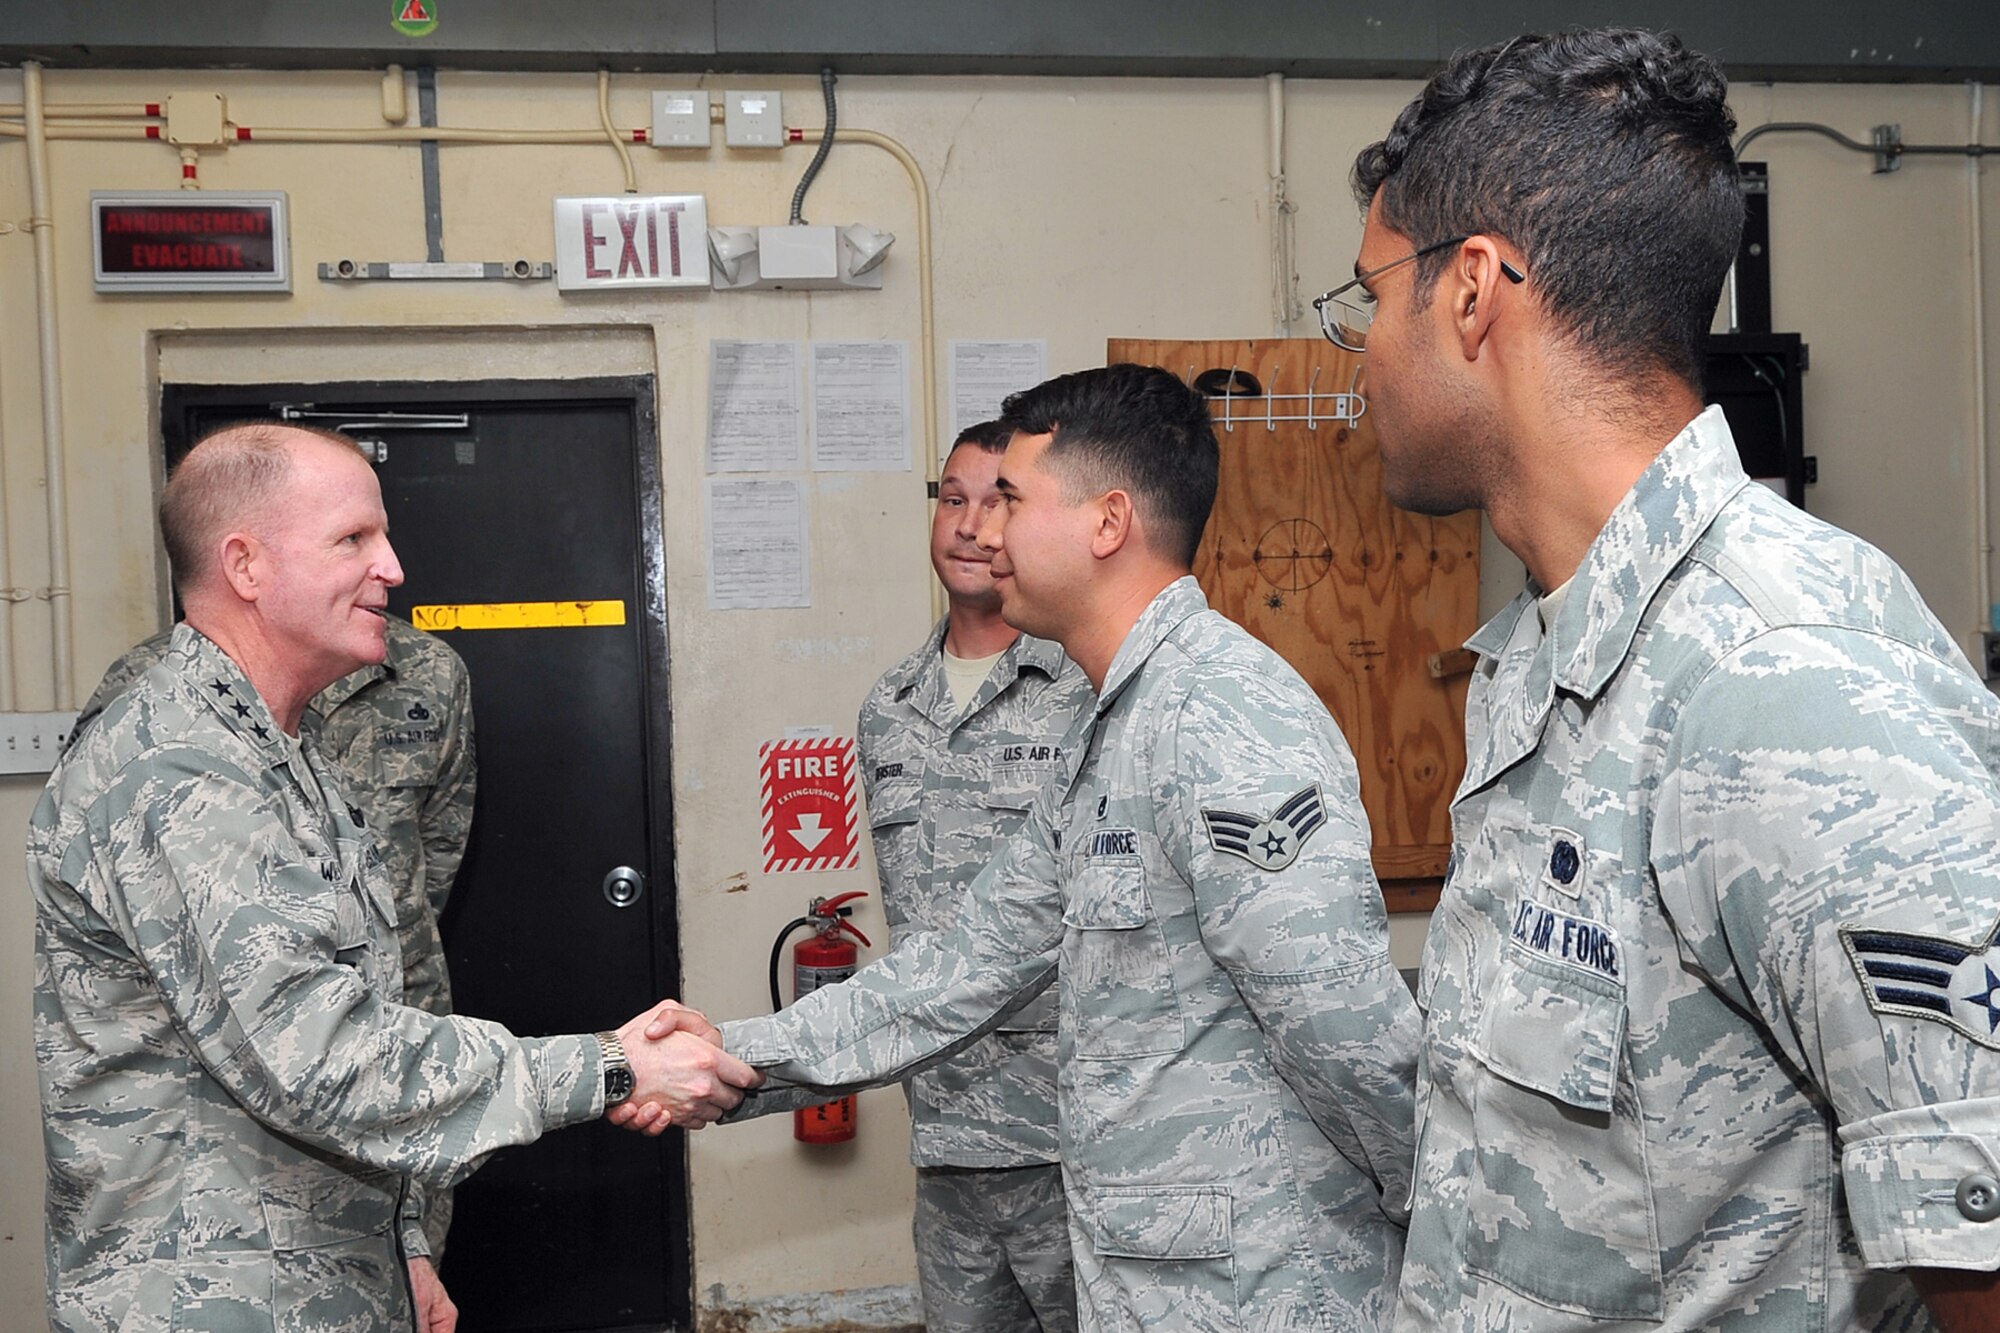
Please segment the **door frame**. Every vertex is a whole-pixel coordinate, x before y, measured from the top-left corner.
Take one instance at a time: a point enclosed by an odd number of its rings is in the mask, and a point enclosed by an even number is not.
[[[511,379],[415,381],[336,380],[263,384],[162,382],[159,386],[162,476],[192,445],[186,423],[192,409],[242,402],[253,395],[266,398],[263,418],[274,418],[278,404],[331,401],[336,407],[355,402],[388,407],[401,405],[618,403],[630,407],[639,538],[641,678],[647,749],[648,894],[669,896],[652,911],[649,952],[662,997],[682,993],[678,928],[678,875],[674,852],[672,709],[664,538],[665,510],[655,375],[622,375],[543,380]],[[669,1213],[677,1193],[684,1242],[666,1251],[668,1316],[674,1328],[693,1328],[693,1213],[685,1131],[672,1130],[680,1149],[667,1154],[660,1207]],[[659,867],[669,868],[663,886]]]

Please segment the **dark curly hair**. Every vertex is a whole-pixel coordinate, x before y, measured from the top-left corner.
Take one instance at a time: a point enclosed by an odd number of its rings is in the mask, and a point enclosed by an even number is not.
[[[1664,370],[1699,385],[1700,349],[1741,234],[1743,205],[1731,141],[1736,121],[1725,105],[1727,83],[1715,60],[1688,49],[1674,36],[1631,29],[1605,28],[1520,38],[1454,56],[1398,116],[1388,135],[1359,153],[1350,180],[1363,209],[1380,193],[1382,221],[1422,245],[1470,233],[1501,236],[1522,250],[1543,307],[1609,369],[1633,378]],[[1419,261],[1417,299],[1426,304],[1453,254],[1447,250]]]

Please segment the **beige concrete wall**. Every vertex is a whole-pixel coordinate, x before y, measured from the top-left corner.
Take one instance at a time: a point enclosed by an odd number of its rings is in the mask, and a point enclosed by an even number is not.
[[[152,519],[157,388],[162,379],[374,378],[410,363],[445,378],[649,371],[658,375],[674,693],[678,882],[688,1000],[722,1017],[761,1010],[763,950],[805,893],[869,885],[869,871],[774,881],[756,874],[755,746],[794,725],[847,727],[867,685],[927,624],[921,473],[813,476],[813,608],[723,614],[707,611],[699,499],[709,339],[918,338],[916,233],[907,179],[884,153],[841,144],[808,201],[813,219],[872,222],[898,233],[881,293],[559,295],[552,284],[331,285],[310,275],[322,258],[419,259],[424,251],[418,154],[411,148],[254,145],[203,155],[205,185],[290,191],[296,288],[290,297],[99,297],[91,291],[85,205],[90,188],[172,188],[177,158],[157,144],[58,143],[52,148],[79,693],[125,645],[158,627],[162,603]],[[915,153],[933,188],[939,350],[948,338],[1048,337],[1052,372],[1101,363],[1105,337],[1270,335],[1263,88],[1260,81],[845,80],[842,123],[893,134]],[[1913,162],[1892,178],[1816,140],[1761,142],[1773,170],[1778,323],[1813,343],[1805,413],[1824,479],[1810,503],[1901,558],[1955,630],[1974,630],[1968,302],[1994,296],[1970,291],[1963,161]],[[702,1305],[749,1305],[785,1294],[909,1283],[907,1128],[895,1093],[871,1095],[858,1146],[808,1155],[774,1122],[700,1134],[691,1140],[697,1290]],[[27,1025],[31,924],[19,854],[38,783],[0,778],[0,1329],[33,1327],[41,1311],[38,1127]],[[447,256],[469,260],[551,254],[550,196],[618,192],[622,179],[609,148],[446,147],[441,154]],[[1386,126],[1410,84],[1294,84],[1289,142],[1305,295],[1347,274],[1361,230],[1344,181],[1354,151]],[[29,239],[17,229],[0,236],[0,586],[47,584]],[[246,124],[378,126],[378,80],[361,74],[53,73],[51,101],[151,99],[175,89],[220,89]],[[635,149],[642,191],[703,192],[714,222],[781,222],[807,150],[732,155],[718,148],[706,157]],[[1826,118],[1859,135],[1877,121],[1901,121],[1911,139],[1965,139],[1965,93],[1954,88],[1741,89],[1743,120]],[[439,99],[443,124],[589,127],[596,122],[592,79],[445,73]],[[21,708],[49,706],[46,606],[13,608]],[[0,220],[28,216],[22,147],[0,141]],[[1490,545],[1483,599],[1490,610],[1518,587],[1520,567]],[[620,79],[613,101],[619,124],[644,123],[651,80]],[[756,78],[785,87],[796,124],[818,122],[816,83]],[[1413,963],[1422,927],[1399,922],[1398,961]],[[1986,245],[1994,249],[2000,206],[1989,186]],[[19,75],[4,72],[0,102],[19,100]]]

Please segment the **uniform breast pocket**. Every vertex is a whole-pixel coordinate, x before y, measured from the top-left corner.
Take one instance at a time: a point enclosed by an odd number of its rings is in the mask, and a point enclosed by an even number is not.
[[[1654,1205],[1643,1130],[1629,1087],[1620,1087],[1627,1009],[1622,980],[1592,974],[1509,944],[1472,1051],[1490,1075],[1478,1089],[1473,1115],[1477,1145],[1477,1177],[1468,1193],[1467,1266],[1543,1303],[1603,1319],[1661,1319],[1664,1309]]]
[[[406,728],[389,728],[375,732],[373,748],[367,754],[367,774],[375,789],[401,788],[427,790],[438,785],[444,750],[433,721],[421,724],[412,723]]]
[[[1144,866],[1135,861],[1086,861],[1071,880],[1064,916],[1065,933],[1059,974],[1074,1032],[1074,1053],[1077,1059],[1100,1060],[1178,1052],[1185,1045],[1185,1030],[1164,939],[1147,893]]]

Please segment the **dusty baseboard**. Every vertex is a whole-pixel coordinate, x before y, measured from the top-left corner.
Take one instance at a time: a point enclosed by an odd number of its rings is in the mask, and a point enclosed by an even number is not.
[[[912,1284],[780,1295],[749,1300],[736,1298],[718,1283],[702,1299],[696,1313],[696,1333],[924,1333],[921,1301],[918,1287]]]

